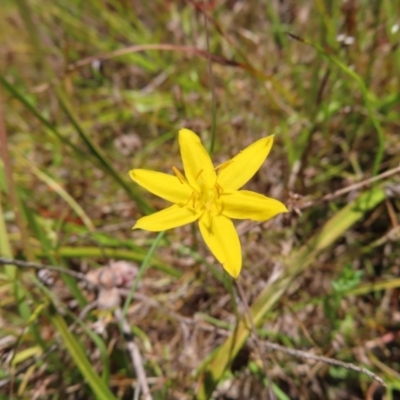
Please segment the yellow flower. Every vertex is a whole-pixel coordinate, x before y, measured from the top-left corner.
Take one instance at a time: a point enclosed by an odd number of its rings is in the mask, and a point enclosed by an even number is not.
[[[215,168],[208,154],[197,135],[188,129],[182,129],[179,133],[179,142],[185,177],[178,169],[173,167],[175,176],[154,171],[139,169],[130,170],[129,174],[132,179],[141,186],[156,195],[174,204],[163,210],[141,218],[137,221],[133,229],[143,229],[157,232],[181,226],[198,220],[200,231],[204,240],[211,251],[227,272],[236,279],[239,275],[242,264],[241,246],[237,232],[231,219],[250,219],[256,221],[265,221],[282,212],[287,212],[286,207],[279,201],[251,191],[239,190],[256,172],[260,168],[267,156],[273,144],[273,137],[269,136],[256,141],[230,160]]]

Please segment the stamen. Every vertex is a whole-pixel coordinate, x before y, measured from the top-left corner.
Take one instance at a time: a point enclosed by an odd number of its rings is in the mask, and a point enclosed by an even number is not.
[[[195,208],[196,198],[196,193],[193,191],[186,204],[187,205],[189,204],[192,199],[193,201],[192,207]]]
[[[215,187],[217,192],[217,194],[218,200],[223,192],[223,188],[217,183],[215,183]]]
[[[203,169],[201,169],[197,175],[196,174],[195,180],[197,180],[199,178],[203,171]]]
[[[172,169],[175,174],[180,182],[182,184],[187,183],[186,179],[182,173],[174,166],[173,165]]]
[[[215,171],[218,171],[218,173],[220,172],[231,164],[231,163],[235,160],[232,159],[228,160],[220,164],[216,167],[215,166]]]

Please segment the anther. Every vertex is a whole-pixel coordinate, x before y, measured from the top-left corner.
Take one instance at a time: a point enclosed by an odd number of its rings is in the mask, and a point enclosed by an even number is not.
[[[187,205],[189,204],[192,199],[193,201],[192,207],[195,208],[196,198],[196,193],[193,191],[186,204]]]
[[[231,163],[235,160],[232,159],[228,160],[220,164],[216,167],[215,166],[215,171],[218,171],[218,173],[220,172],[231,164]]]
[[[180,182],[182,184],[186,183],[186,179],[180,171],[174,166],[173,165],[172,169],[175,174]]]
[[[217,183],[215,183],[215,187],[217,192],[217,194],[218,200],[223,192],[223,188]]]
[[[197,175],[196,174],[195,180],[197,180],[199,178],[203,171],[203,169],[201,169]]]

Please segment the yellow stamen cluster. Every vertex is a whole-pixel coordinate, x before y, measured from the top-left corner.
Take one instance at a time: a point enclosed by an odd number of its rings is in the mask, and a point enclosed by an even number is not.
[[[192,192],[185,205],[191,204],[194,209],[199,205],[203,207],[207,212],[213,212],[212,207],[215,206],[215,212],[219,213],[221,208],[218,202],[220,198],[223,191],[222,187],[216,181],[212,188],[206,188],[205,184],[201,181],[200,187],[203,189],[200,191],[194,189],[189,183],[183,174],[174,166],[172,168],[174,172],[181,184],[185,184],[189,186]],[[222,164],[215,169],[221,170],[226,166],[230,164],[229,160],[228,162]],[[196,181],[199,181],[203,172],[201,169],[195,177]],[[217,177],[218,180],[218,174]]]

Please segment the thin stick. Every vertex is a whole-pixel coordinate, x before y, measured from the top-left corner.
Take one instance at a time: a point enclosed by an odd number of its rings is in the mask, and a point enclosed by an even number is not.
[[[205,51],[195,47],[160,43],[158,44],[134,45],[106,53],[102,53],[97,55],[87,57],[80,60],[75,63],[68,66],[67,70],[68,72],[84,66],[89,65],[96,60],[105,60],[129,54],[137,52],[152,50],[175,51],[180,52],[184,52],[206,58],[211,58],[212,61],[219,63],[223,65],[240,66],[240,63],[214,54],[209,54]]]
[[[244,304],[251,324],[251,329],[256,346],[260,349],[264,346],[269,349],[280,351],[293,356],[300,358],[310,359],[328,364],[337,366],[360,373],[364,374],[381,384],[382,386],[386,387],[386,383],[377,375],[371,371],[365,368],[357,366],[357,365],[322,356],[314,355],[308,352],[289,348],[284,346],[267,341],[261,341],[256,332],[255,326],[250,309],[248,306],[242,285],[237,280],[236,282],[237,288]],[[264,371],[267,372],[267,367],[262,356]],[[272,389],[271,381],[267,373],[266,373],[269,383],[270,388]],[[262,355],[261,350],[259,355]]]
[[[269,349],[280,351],[293,356],[300,358],[310,359],[332,365],[337,366],[360,373],[364,374],[376,381],[380,383],[382,386],[387,387],[386,383],[379,376],[365,368],[357,366],[351,363],[348,363],[327,357],[314,355],[308,352],[299,350],[293,349],[283,346],[267,341],[263,341],[262,344]]]
[[[391,176],[397,174],[395,173],[400,173],[400,164],[399,166],[384,172],[376,176],[369,178],[365,180],[335,191],[326,195],[315,201],[310,201],[303,204],[298,207],[301,209],[308,208],[308,207],[325,201],[329,201],[341,196],[349,192],[360,188],[368,185],[372,183]]]
[[[143,364],[142,358],[139,350],[133,339],[133,336],[131,332],[130,327],[125,318],[121,308],[115,308],[114,314],[120,325],[124,336],[127,343],[127,348],[131,357],[132,362],[134,366],[136,372],[138,383],[138,387],[135,391],[135,399],[139,397],[140,388],[142,392],[144,400],[152,400],[152,398]]]
[[[28,262],[20,260],[13,259],[9,259],[4,257],[0,257],[0,265],[13,265],[22,268],[31,268],[39,270],[43,270],[45,269],[53,271],[60,273],[69,275],[85,282],[90,285],[94,285],[86,278],[85,274],[75,271],[70,270],[62,267],[45,265],[33,262]]]
[[[255,342],[258,349],[263,366],[264,373],[268,381],[268,391],[270,400],[277,400],[273,391],[272,381],[268,372],[268,366],[265,357],[263,357],[263,351],[262,344],[258,335],[256,329],[251,311],[249,307],[245,293],[241,284],[237,279],[235,283],[243,303],[251,325],[251,331]]]

